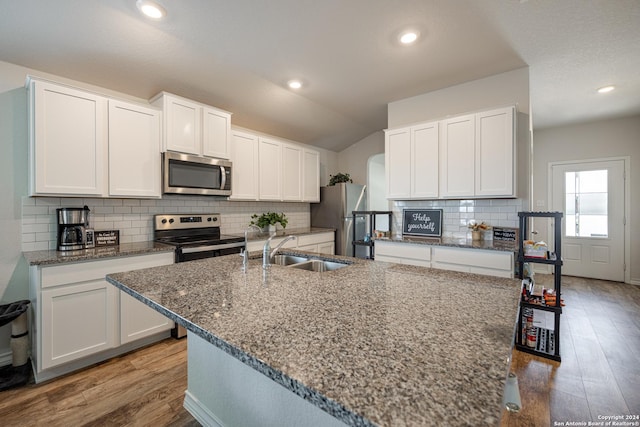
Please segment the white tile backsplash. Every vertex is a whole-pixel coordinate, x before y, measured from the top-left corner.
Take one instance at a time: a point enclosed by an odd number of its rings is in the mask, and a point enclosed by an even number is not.
[[[482,199],[480,200],[440,200],[418,201],[395,201],[390,204],[393,212],[394,229],[401,233],[402,227],[402,209],[409,208],[443,209],[443,226],[442,233],[444,237],[461,238],[471,237],[468,225],[471,221],[484,222],[491,226],[518,228],[519,224],[517,212],[527,210],[528,204],[525,199]],[[487,238],[492,234],[487,233]]]
[[[90,225],[97,230],[120,230],[120,242],[125,243],[147,241],[153,239],[153,215],[167,213],[221,213],[221,231],[225,234],[241,234],[250,223],[252,214],[258,214],[269,211],[284,212],[289,220],[288,228],[308,227],[310,223],[310,209],[308,203],[248,202],[229,201],[217,198],[194,196],[169,196],[158,200],[140,199],[59,198],[53,197],[22,197],[22,250],[27,251],[56,249],[57,228],[56,209],[63,207],[79,207],[88,206],[91,211],[90,218]]]

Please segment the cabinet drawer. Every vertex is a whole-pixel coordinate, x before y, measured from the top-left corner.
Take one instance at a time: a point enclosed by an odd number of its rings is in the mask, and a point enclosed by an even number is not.
[[[463,265],[469,267],[477,267],[485,269],[492,269],[513,271],[513,254],[509,252],[502,252],[478,249],[446,248],[437,247],[433,249],[433,260],[439,263],[456,264]]]
[[[45,266],[41,268],[41,284],[42,288],[52,287],[56,286],[93,280],[102,279],[109,273],[115,273],[170,264],[174,263],[174,256],[173,252],[165,252],[157,254],[115,258],[98,261],[91,261],[50,266]]]
[[[297,245],[298,247],[311,245],[333,241],[334,241],[334,233],[322,233],[303,235],[298,236],[297,241]]]
[[[375,246],[376,259],[380,259],[380,255],[395,258],[404,258],[416,260],[427,261],[431,260],[431,246],[418,244],[404,243],[380,241],[376,241]]]

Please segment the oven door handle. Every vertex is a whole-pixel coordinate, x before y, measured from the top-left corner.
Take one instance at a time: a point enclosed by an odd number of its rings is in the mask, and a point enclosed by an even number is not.
[[[181,248],[181,253],[185,254],[217,250],[233,248],[240,248],[246,245],[242,242],[235,242],[237,243],[232,243],[216,245],[204,246]]]

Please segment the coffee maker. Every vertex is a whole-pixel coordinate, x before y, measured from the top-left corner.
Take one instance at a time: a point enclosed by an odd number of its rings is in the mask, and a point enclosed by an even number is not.
[[[86,206],[83,208],[61,208],[57,209],[58,230],[57,239],[57,247],[58,251],[66,251],[81,250],[94,247],[94,235],[93,230],[89,228],[89,217],[90,209]]]

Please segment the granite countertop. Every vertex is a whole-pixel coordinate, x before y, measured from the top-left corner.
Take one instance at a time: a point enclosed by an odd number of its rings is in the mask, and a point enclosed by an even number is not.
[[[435,238],[414,236],[398,235],[394,235],[391,237],[387,237],[377,238],[376,240],[418,244],[437,246],[442,246],[462,248],[482,249],[502,251],[513,252],[517,252],[518,250],[517,246],[512,242],[508,242],[489,240],[483,240],[475,241],[470,239],[447,237]]]
[[[107,258],[129,256],[147,254],[157,252],[171,252],[176,249],[172,246],[150,241],[144,242],[126,243],[115,246],[111,246],[74,251],[65,251],[47,250],[23,252],[24,258],[28,261],[30,265],[50,265],[75,262],[97,260]]]
[[[274,265],[264,273],[260,259],[251,259],[246,273],[242,271],[240,256],[225,256],[106,276],[109,282],[183,325],[189,330],[349,425],[456,425],[493,426],[498,423],[502,410],[502,394],[508,371],[517,314],[520,284],[516,280],[335,256],[323,258],[349,260],[354,264],[338,270],[319,273]],[[300,253],[284,249],[281,253]]]
[[[278,228],[276,232],[276,238],[289,236],[290,235],[296,235],[296,236],[322,233],[331,232],[335,232],[335,229],[331,228],[309,227],[300,227],[296,228],[286,228],[284,229]],[[264,231],[258,232],[253,229],[248,228],[247,230],[251,231],[247,236],[249,241],[260,240],[258,241],[266,240],[270,237],[270,233]],[[238,237],[244,237],[244,234],[226,234]]]

